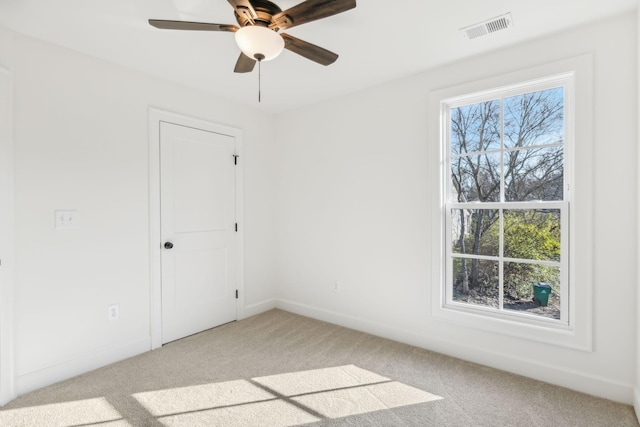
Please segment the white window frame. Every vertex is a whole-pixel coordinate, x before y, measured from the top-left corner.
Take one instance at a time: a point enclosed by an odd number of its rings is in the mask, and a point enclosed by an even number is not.
[[[448,88],[431,93],[429,99],[430,135],[432,151],[431,178],[434,183],[432,221],[431,274],[431,314],[434,318],[460,325],[530,340],[540,341],[588,351],[592,351],[591,300],[591,259],[592,247],[591,243],[592,189],[591,181],[593,141],[592,130],[591,55],[576,58]],[[564,86],[565,123],[564,164],[564,200],[559,202],[518,202],[478,203],[475,208],[533,209],[551,207],[561,209],[561,276],[561,319],[557,320],[529,314],[505,311],[453,301],[449,255],[451,249],[450,210],[462,206],[469,208],[469,204],[447,203],[450,182],[448,134],[450,127],[449,111],[457,107],[551,88]],[[588,266],[587,271],[575,268],[578,263]]]

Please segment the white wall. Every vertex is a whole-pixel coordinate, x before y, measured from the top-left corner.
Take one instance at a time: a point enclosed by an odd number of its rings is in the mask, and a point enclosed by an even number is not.
[[[250,307],[273,297],[275,282],[273,243],[274,202],[269,195],[274,193],[273,146],[273,121],[272,116],[242,107],[81,54],[16,34],[4,54],[11,57],[14,89],[15,173],[15,332],[14,350],[18,393],[22,393],[150,348],[150,303],[148,107],[155,107],[242,129],[244,172],[245,304]],[[55,230],[54,211],[58,209],[76,209],[79,213],[80,228],[71,230]],[[120,319],[116,322],[107,322],[107,305],[120,303]]]
[[[11,349],[13,332],[13,261],[13,190],[13,172],[12,168],[13,146],[11,64],[8,47],[11,43],[11,35],[0,28],[0,259],[2,263],[0,267],[0,406],[6,403],[14,397],[13,360]]]
[[[445,353],[627,403],[633,402],[637,331],[636,311],[637,255],[635,236],[637,224],[637,73],[636,16],[631,14],[459,62],[345,97],[280,115],[277,119],[277,140],[279,161],[277,210],[279,307],[414,344]],[[433,320],[429,315],[429,201],[430,187],[428,166],[434,164],[429,146],[440,142],[428,139],[427,98],[434,90],[585,54],[594,54],[595,152],[593,200],[595,266],[581,265],[577,268],[592,268],[594,281],[593,353],[464,328]],[[334,281],[340,281],[341,293],[334,292]]]

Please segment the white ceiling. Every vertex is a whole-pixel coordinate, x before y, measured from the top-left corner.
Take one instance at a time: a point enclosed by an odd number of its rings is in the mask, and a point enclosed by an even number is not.
[[[334,64],[324,67],[286,50],[276,59],[262,64],[262,103],[257,102],[258,77],[257,66],[253,73],[235,74],[233,68],[239,54],[232,33],[174,31],[154,29],[146,22],[150,18],[236,24],[231,6],[224,0],[0,0],[0,23],[17,31],[210,93],[218,97],[271,112],[280,112],[412,74],[453,61],[635,9],[639,0],[446,0],[407,0],[401,1],[359,0],[356,8],[341,14],[284,31],[294,36],[338,53],[340,57]],[[465,39],[459,29],[500,15],[511,12],[514,25],[512,29],[471,40]],[[284,11],[303,0],[275,0]]]

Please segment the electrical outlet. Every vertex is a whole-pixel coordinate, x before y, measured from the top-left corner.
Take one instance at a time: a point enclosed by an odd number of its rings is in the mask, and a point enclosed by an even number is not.
[[[55,226],[57,229],[61,229],[78,228],[78,218],[79,216],[78,211],[74,210],[63,211],[61,210],[55,210]]]
[[[119,304],[108,305],[108,319],[109,321],[114,320],[118,320],[119,318]]]

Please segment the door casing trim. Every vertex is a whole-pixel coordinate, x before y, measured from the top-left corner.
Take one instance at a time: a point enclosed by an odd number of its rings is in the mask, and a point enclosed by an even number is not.
[[[160,179],[160,123],[165,122],[230,136],[235,139],[235,155],[240,156],[235,169],[235,198],[236,222],[240,224],[236,237],[236,282],[239,295],[236,301],[236,318],[241,320],[244,316],[244,300],[243,219],[243,193],[242,130],[240,129],[168,111],[149,107],[149,217],[150,272],[150,322],[151,350],[162,347],[161,262]]]

